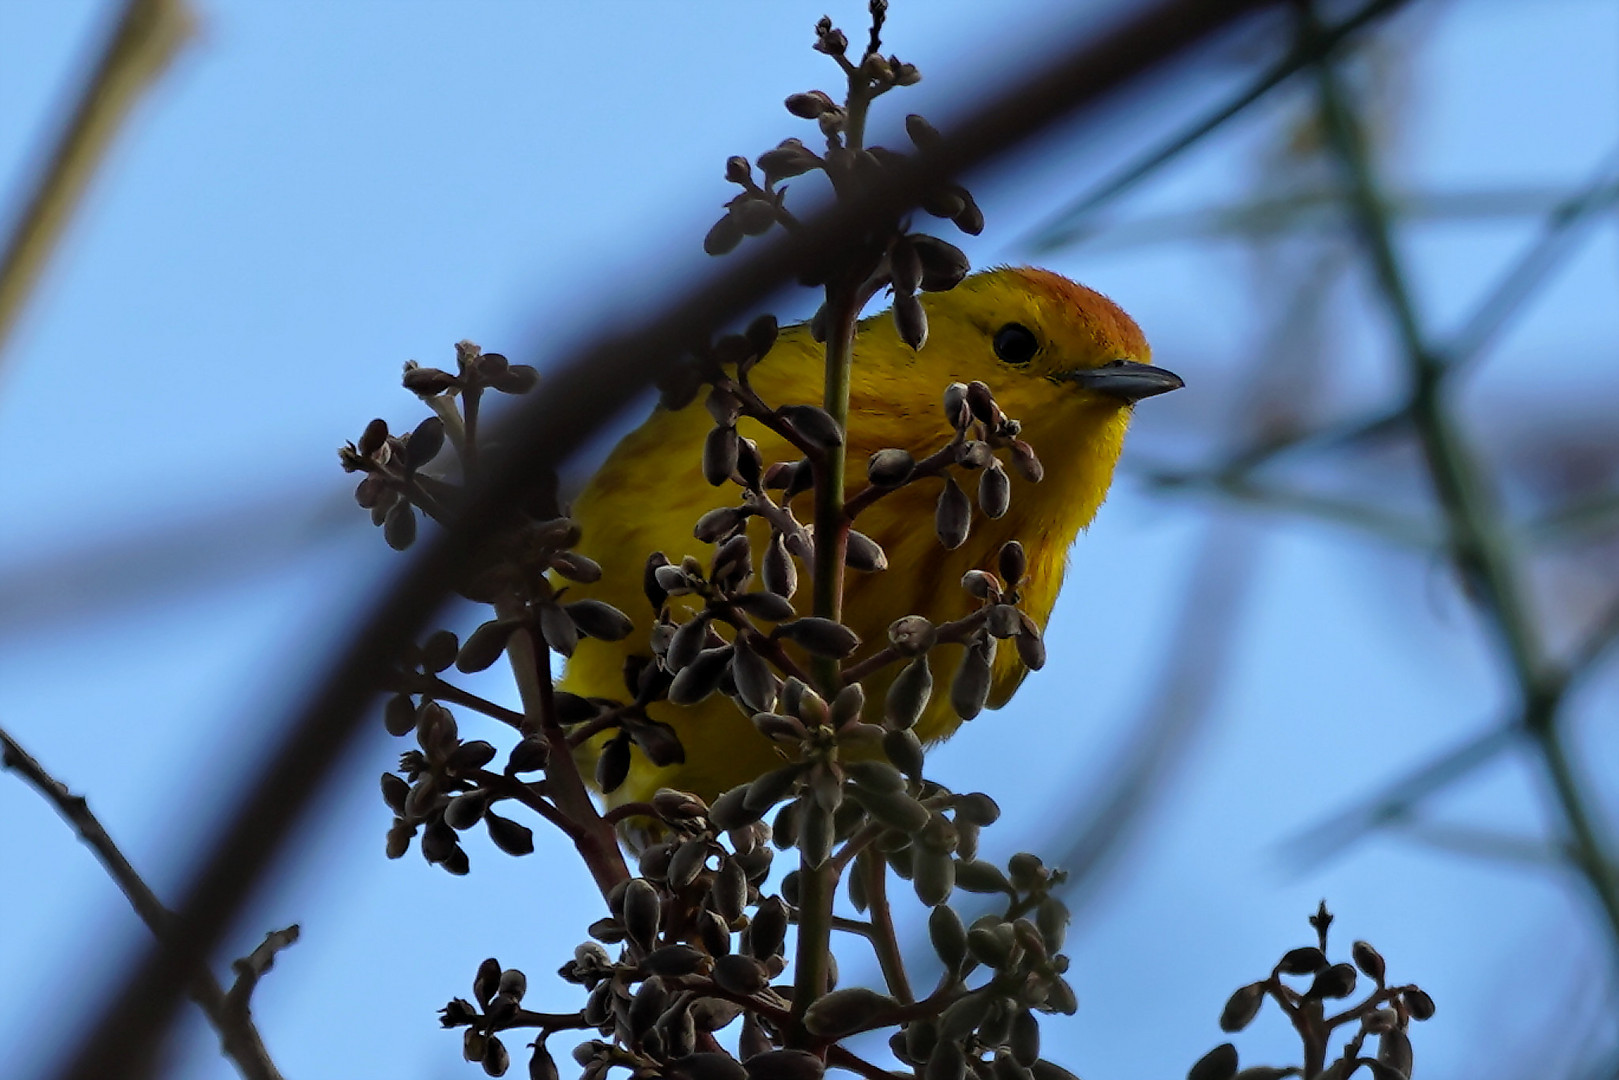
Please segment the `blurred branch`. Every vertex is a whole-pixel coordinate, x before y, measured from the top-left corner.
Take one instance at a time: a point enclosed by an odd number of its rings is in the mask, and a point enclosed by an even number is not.
[[[1040,70],[1020,71],[1018,83],[982,94],[972,112],[959,117],[938,142],[886,168],[857,197],[820,212],[806,227],[730,261],[699,288],[607,335],[596,327],[572,362],[552,372],[547,387],[511,416],[506,454],[486,467],[452,526],[422,545],[406,570],[335,648],[331,666],[297,715],[278,725],[279,743],[258,757],[256,773],[237,785],[240,795],[197,865],[179,911],[178,946],[149,953],[133,968],[57,1075],[83,1080],[149,1074],[157,1041],[169,1026],[177,996],[196,963],[208,954],[252,895],[309,804],[343,760],[373,701],[377,680],[442,603],[458,568],[501,521],[534,477],[546,474],[673,365],[682,342],[710,340],[714,330],[810,267],[823,266],[865,236],[873,222],[890,220],[925,200],[941,183],[1026,142],[1057,120],[1101,99],[1272,2],[1264,0],[1162,0],[1100,35],[1088,35]]]
[[[1461,578],[1479,602],[1510,663],[1520,698],[1518,727],[1535,741],[1572,841],[1575,858],[1605,916],[1613,943],[1619,947],[1619,881],[1607,836],[1568,757],[1557,718],[1567,678],[1548,663],[1512,546],[1478,461],[1462,435],[1446,397],[1446,374],[1455,369],[1425,341],[1358,120],[1330,62],[1316,67],[1323,122],[1350,186],[1356,223],[1403,346],[1410,385],[1411,412],[1438,500],[1447,520],[1449,557]],[[1313,13],[1305,7],[1305,18],[1314,24]]]
[[[168,65],[191,31],[192,20],[184,0],[128,0],[66,127],[27,199],[15,228],[0,257],[0,354],[34,284],[119,129],[136,103]]]
[[[1494,335],[1506,324],[1541,285],[1548,275],[1565,262],[1577,243],[1619,198],[1619,154],[1611,154],[1588,185],[1552,209],[1538,237],[1475,306],[1474,311],[1442,349],[1443,362],[1455,367],[1476,358]]]
[[[107,833],[82,796],[76,795],[52,776],[4,730],[0,728],[0,766],[16,771],[24,781],[37,790],[88,846],[151,932],[162,942],[171,942],[175,927],[173,915],[156,896]],[[249,1013],[249,998],[258,976],[269,967],[273,950],[257,960],[267,947],[263,945],[247,958],[237,961],[238,979],[228,993],[203,964],[196,967],[191,976],[188,993],[202,1009],[220,1037],[222,1049],[247,1080],[282,1080]],[[271,934],[265,945],[278,940],[277,949],[297,939],[297,926]]]
[[[1354,14],[1317,36],[1312,44],[1301,43],[1236,96],[1088,194],[1066,207],[1020,242],[1029,243],[1037,252],[1048,252],[1086,237],[1085,219],[1102,206],[1119,196],[1215,131],[1305,67],[1372,22],[1398,8],[1405,0],[1372,0]]]
[[[1307,492],[1287,489],[1260,481],[1246,469],[1233,469],[1216,473],[1179,471],[1148,467],[1143,478],[1147,483],[1164,491],[1193,490],[1207,491],[1263,509],[1287,512],[1357,528],[1402,546],[1430,549],[1439,541],[1434,530],[1424,522],[1368,504]]]
[[[1433,793],[1470,775],[1516,744],[1523,732],[1515,721],[1493,725],[1389,783],[1359,803],[1305,829],[1282,844],[1283,858],[1290,864],[1308,866],[1324,861],[1366,834],[1384,825],[1409,818],[1415,807]]]

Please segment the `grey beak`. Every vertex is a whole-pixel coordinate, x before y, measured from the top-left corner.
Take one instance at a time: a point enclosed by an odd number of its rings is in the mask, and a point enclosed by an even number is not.
[[[1128,360],[1116,360],[1099,367],[1072,372],[1063,377],[1086,388],[1116,397],[1129,403],[1182,388],[1185,382],[1178,376],[1163,368]]]

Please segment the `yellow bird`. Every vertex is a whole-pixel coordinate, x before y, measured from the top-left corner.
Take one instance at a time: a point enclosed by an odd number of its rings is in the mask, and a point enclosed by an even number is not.
[[[935,534],[934,513],[943,480],[927,477],[890,493],[860,516],[854,526],[885,549],[889,568],[873,574],[847,572],[843,620],[864,642],[856,658],[885,647],[890,623],[913,613],[941,623],[967,615],[979,605],[958,583],[971,568],[994,570],[998,551],[1009,539],[1022,541],[1029,561],[1022,607],[1043,630],[1063,579],[1069,547],[1106,497],[1135,400],[1181,387],[1178,376],[1149,364],[1151,350],[1136,323],[1108,298],[1049,271],[1004,267],[973,275],[948,292],[923,294],[929,337],[918,352],[902,342],[891,318],[877,315],[860,321],[855,344],[847,434],[847,492],[865,487],[868,457],[879,450],[898,446],[920,460],[943,445],[952,433],[940,403],[949,383],[982,380],[1040,457],[1045,476],[1035,484],[1012,472],[1010,509],[996,520],[975,512],[966,543],[947,551]],[[569,587],[568,599],[595,598],[612,604],[635,620],[635,631],[619,642],[581,638],[559,688],[583,696],[624,699],[624,662],[632,655],[652,656],[648,638],[655,618],[641,589],[645,559],[658,550],[677,563],[688,553],[707,565],[714,548],[693,538],[693,524],[706,510],[738,502],[739,488],[709,486],[698,464],[713,419],[699,402],[673,412],[661,407],[618,444],[571,508],[583,534],[577,550],[602,565],[600,582]],[[648,715],[674,727],[684,748],[685,762],[659,769],[635,750],[627,780],[606,796],[609,804],[644,801],[662,786],[688,791],[708,800],[783,763],[782,753],[729,697],[716,693],[693,707],[654,702]],[[803,325],[785,328],[749,378],[769,406],[821,402],[824,352]],[[963,651],[961,645],[939,645],[932,654],[940,687],[914,729],[924,743],[945,739],[961,724],[943,689]],[[996,653],[988,705],[996,709],[1007,701],[1027,673],[1015,650],[1005,646]],[[755,441],[765,463],[798,460],[800,453],[779,436],[745,417],[737,430]],[[866,683],[868,711],[878,712],[896,665]],[[756,567],[770,533],[757,516],[749,522]],[[813,520],[812,493],[804,492],[791,505],[800,522]],[[605,736],[581,749],[582,764],[592,767]],[[808,582],[792,601],[801,615],[810,613]]]

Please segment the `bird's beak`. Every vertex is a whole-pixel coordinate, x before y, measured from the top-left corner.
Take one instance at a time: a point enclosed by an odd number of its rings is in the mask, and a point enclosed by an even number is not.
[[[1121,359],[1096,367],[1067,373],[1064,378],[1086,388],[1115,397],[1132,404],[1138,400],[1172,391],[1184,387],[1184,382],[1180,377],[1165,369],[1148,364]]]

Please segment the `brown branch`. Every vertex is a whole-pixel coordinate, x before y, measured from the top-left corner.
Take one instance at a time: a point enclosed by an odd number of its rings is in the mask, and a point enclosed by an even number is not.
[[[154,936],[167,946],[174,939],[175,919],[105,831],[83,796],[76,795],[50,774],[4,730],[0,728],[0,767],[13,770],[49,802],[99,861]],[[238,978],[228,994],[206,966],[198,964],[191,973],[187,992],[207,1016],[220,1037],[222,1049],[247,1080],[282,1080],[248,1011],[249,998],[259,975],[269,968],[274,951],[296,939],[297,926],[271,934],[252,955],[236,962]],[[265,946],[283,937],[285,941],[264,955]]]

